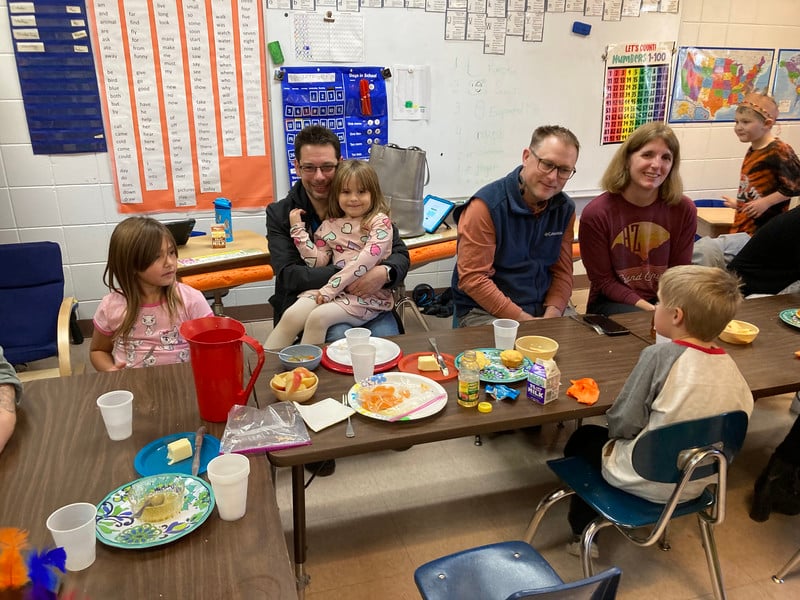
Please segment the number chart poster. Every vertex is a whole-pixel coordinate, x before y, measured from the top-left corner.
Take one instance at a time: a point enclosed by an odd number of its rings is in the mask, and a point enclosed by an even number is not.
[[[611,45],[607,47],[604,92],[604,103],[601,140],[602,145],[621,143],[639,126],[650,121],[665,121],[669,90],[669,72],[673,49],[672,42],[652,42]]]
[[[282,67],[281,72],[281,83],[283,102],[283,115],[290,184],[294,184],[298,178],[294,165],[294,139],[298,132],[308,125],[321,125],[333,131],[340,140],[342,156],[346,158],[368,160],[371,145],[375,143],[386,145],[388,141],[388,106],[385,82],[387,70],[381,67],[349,67],[322,66],[318,67]]]
[[[268,123],[263,11],[260,0],[89,0],[95,45],[120,213],[212,210],[215,197],[230,198],[234,209],[263,207],[273,200],[272,166]]]

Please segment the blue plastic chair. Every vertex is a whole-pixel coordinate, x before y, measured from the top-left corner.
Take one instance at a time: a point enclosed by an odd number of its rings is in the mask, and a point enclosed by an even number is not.
[[[536,598],[552,600],[611,600],[615,598],[621,574],[619,568],[612,568],[595,576],[575,582],[565,583],[539,553],[527,543],[520,541],[510,541],[470,549],[436,559],[417,568],[414,577],[422,598],[426,600],[520,600],[526,598]]]
[[[748,415],[741,410],[720,415],[672,424],[646,433],[636,444],[632,457],[634,469],[644,478],[652,481],[675,484],[675,488],[667,504],[653,503],[607,484],[599,470],[591,466],[581,456],[548,461],[548,465],[566,485],[549,494],[539,502],[525,535],[526,541],[531,542],[546,511],[558,501],[575,493],[598,512],[599,516],[586,527],[581,538],[581,560],[585,577],[592,574],[590,547],[599,529],[612,525],[638,546],[649,546],[660,540],[662,549],[669,550],[665,535],[670,519],[696,513],[704,547],[715,598],[720,599],[725,597],[713,530],[713,526],[724,522],[726,498],[727,467],[742,446],[748,425]],[[716,485],[707,487],[699,498],[683,502],[678,501],[688,481],[712,476]],[[646,535],[641,535],[639,528],[649,529]]]
[[[43,376],[72,375],[69,350],[70,334],[70,319],[77,304],[73,297],[64,298],[64,277],[60,247],[55,242],[31,242],[0,245],[0,264],[4,265],[0,273],[0,344],[3,348],[6,359],[12,364],[22,364],[54,356],[59,358],[59,369],[35,371],[20,373],[21,379],[31,379]]]

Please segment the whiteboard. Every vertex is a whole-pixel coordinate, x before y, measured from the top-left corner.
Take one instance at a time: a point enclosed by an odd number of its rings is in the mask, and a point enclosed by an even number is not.
[[[575,176],[566,183],[565,191],[577,197],[594,196],[599,190],[599,179],[618,145],[600,145],[605,61],[603,57],[607,44],[677,41],[680,14],[644,13],[639,17],[610,23],[576,13],[546,13],[542,43],[523,42],[520,37],[507,37],[505,55],[483,55],[483,42],[444,41],[445,14],[411,9],[365,9],[361,10],[365,23],[364,65],[392,67],[396,64],[430,65],[432,90],[429,121],[389,121],[389,142],[404,146],[417,145],[427,153],[431,176],[424,193],[453,199],[469,197],[485,184],[501,177],[521,163],[522,150],[528,146],[532,132],[538,125],[555,124],[566,126],[576,134],[582,146]],[[289,187],[283,135],[280,83],[273,80],[270,91],[275,187],[275,198],[282,198]],[[279,40],[288,66],[314,65],[294,59],[291,11],[269,9],[265,11],[267,41]],[[571,32],[575,20],[591,24],[591,35],[583,37]],[[387,82],[387,94],[392,94],[391,78]]]

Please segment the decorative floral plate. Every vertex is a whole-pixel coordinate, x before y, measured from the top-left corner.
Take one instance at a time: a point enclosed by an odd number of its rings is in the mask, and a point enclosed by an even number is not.
[[[527,379],[529,370],[534,364],[525,356],[521,366],[517,368],[509,368],[503,365],[500,357],[501,349],[493,348],[479,348],[475,350],[482,352],[491,363],[480,371],[480,380],[489,383],[499,383],[503,384],[517,382]],[[459,369],[463,355],[463,351],[455,358],[455,366]]]
[[[798,316],[798,309],[786,309],[788,310],[780,311],[779,318],[785,323],[796,328],[800,329],[800,316]]]
[[[128,494],[134,482],[127,483],[110,493],[97,505],[96,526],[96,536],[99,541],[107,545],[125,549],[142,549],[170,543],[192,532],[206,520],[214,508],[215,500],[210,484],[197,477],[185,474],[185,492],[182,510],[172,518],[162,522],[150,523],[132,517]]]

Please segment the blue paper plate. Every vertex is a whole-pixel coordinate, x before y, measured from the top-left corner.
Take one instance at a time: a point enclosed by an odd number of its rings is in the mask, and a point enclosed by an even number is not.
[[[148,444],[139,451],[134,460],[134,466],[137,472],[143,477],[162,473],[176,473],[191,474],[192,457],[171,465],[167,465],[167,444],[182,438],[189,439],[194,454],[194,444],[195,432],[184,432],[167,435]],[[209,434],[205,434],[201,450],[201,457],[198,475],[205,472],[209,461],[219,455],[220,447],[220,440]]]

